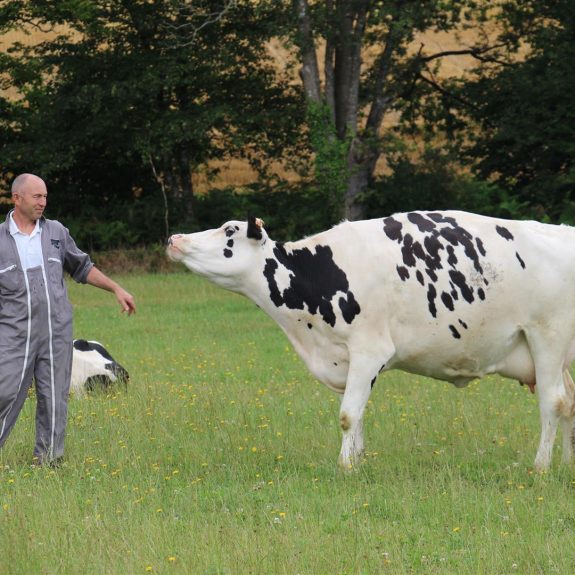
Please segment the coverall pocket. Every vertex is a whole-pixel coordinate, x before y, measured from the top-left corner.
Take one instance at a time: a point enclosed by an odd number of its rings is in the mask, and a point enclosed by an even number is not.
[[[0,290],[3,292],[13,292],[18,291],[21,287],[22,278],[21,278],[16,264],[9,264],[0,262]]]
[[[62,264],[60,260],[56,258],[48,258],[48,275],[50,283],[54,292],[54,295],[61,298],[64,294],[64,278]]]

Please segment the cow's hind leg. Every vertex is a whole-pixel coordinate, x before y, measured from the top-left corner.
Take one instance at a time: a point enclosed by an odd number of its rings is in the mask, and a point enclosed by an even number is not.
[[[573,460],[575,449],[575,384],[568,370],[564,370],[563,379],[565,391],[565,399],[559,402],[558,408],[561,419],[562,433],[562,443],[563,447],[562,456],[562,462],[569,465]]]
[[[572,462],[575,450],[574,444],[575,438],[574,434],[575,414],[575,385],[569,372],[565,370],[562,375],[561,384],[546,390],[539,388],[539,380],[537,384],[539,391],[539,398],[541,414],[542,432],[541,441],[537,455],[535,465],[537,469],[544,470],[548,468],[551,462],[553,445],[558,421],[561,425],[562,437],[562,462],[567,465]]]
[[[557,407],[560,395],[558,382],[562,382],[562,378],[550,377],[545,384],[542,379],[537,376],[537,387],[539,403],[541,427],[541,434],[540,441],[535,460],[535,468],[540,471],[544,471],[548,469],[551,462],[553,445],[555,440],[559,418]]]
[[[551,463],[553,446],[559,422],[561,420],[563,433],[569,438],[572,425],[572,418],[570,414],[572,410],[573,398],[569,387],[572,382],[570,377],[565,377],[564,361],[565,355],[564,350],[554,349],[548,342],[557,341],[557,338],[546,337],[542,334],[529,333],[527,338],[535,365],[538,399],[539,403],[541,426],[541,437],[535,460],[535,468],[540,471],[544,471],[548,469]],[[569,443],[568,451],[563,455],[564,460],[569,460],[573,451],[569,441],[564,439],[564,446]]]

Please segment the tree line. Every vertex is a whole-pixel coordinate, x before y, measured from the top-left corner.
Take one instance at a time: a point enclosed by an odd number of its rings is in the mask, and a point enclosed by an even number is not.
[[[41,39],[33,43],[3,41],[0,47],[0,174],[5,192],[14,174],[24,171],[40,174],[50,185],[49,216],[63,219],[83,245],[95,249],[159,242],[172,231],[206,228],[253,211],[265,219],[274,236],[285,239],[323,229],[345,218],[356,219],[415,209],[463,208],[493,215],[575,223],[575,69],[575,4],[569,0],[502,0],[496,3],[475,0],[138,0],[5,0],[0,6],[0,40],[12,32],[42,31]],[[214,176],[216,161],[241,157],[258,172],[254,184],[198,194],[191,177],[199,172]],[[287,65],[280,69],[267,48],[272,41],[282,43]],[[455,75],[445,73],[446,63],[466,58],[465,68]],[[277,163],[299,176],[295,183],[278,176]],[[428,40],[433,36],[449,40],[449,49]]]

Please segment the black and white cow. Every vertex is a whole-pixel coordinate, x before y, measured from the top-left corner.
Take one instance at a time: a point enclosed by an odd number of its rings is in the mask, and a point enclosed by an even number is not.
[[[111,355],[101,343],[82,339],[74,339],[73,344],[73,354],[71,384],[70,389],[75,396],[83,396],[86,391],[91,391],[99,387],[106,388],[115,382],[127,384],[129,380],[129,374]]]
[[[575,356],[575,228],[530,222],[500,220],[457,211],[404,213],[380,219],[343,223],[330,230],[296,242],[277,243],[269,238],[260,220],[232,221],[215,230],[171,236],[166,254],[173,260],[183,262],[189,269],[223,287],[248,296],[280,325],[314,376],[343,396],[339,415],[343,436],[339,463],[345,467],[355,466],[363,451],[362,418],[377,374],[393,368],[448,381],[461,388],[474,379],[494,372],[517,380],[538,392],[542,430],[535,466],[541,470],[548,468],[559,420],[563,430],[563,461],[571,461],[573,454],[572,436],[575,411],[575,386],[568,370]]]

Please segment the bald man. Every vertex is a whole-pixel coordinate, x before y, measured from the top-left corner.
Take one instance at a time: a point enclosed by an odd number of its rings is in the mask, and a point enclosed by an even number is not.
[[[77,247],[68,230],[58,221],[46,219],[43,214],[47,203],[47,187],[42,179],[32,174],[21,174],[14,179],[11,190],[14,207],[0,227],[0,448],[4,444],[22,408],[32,381],[35,381],[37,399],[34,461],[40,464],[52,464],[63,457],[72,357],[72,307],[68,299],[64,275],[65,270],[76,282],[89,284],[113,293],[124,312],[130,315],[136,311],[133,296],[95,267],[88,256]]]

